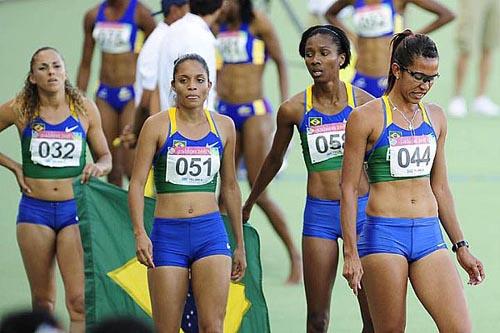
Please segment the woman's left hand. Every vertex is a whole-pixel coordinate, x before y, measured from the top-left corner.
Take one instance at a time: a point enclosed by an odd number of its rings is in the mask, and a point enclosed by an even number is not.
[[[237,282],[241,281],[245,274],[246,269],[247,265],[246,260],[246,254],[244,248],[237,247],[234,251],[232,261],[232,265],[231,280],[235,282]]]
[[[96,164],[94,163],[90,163],[85,166],[85,167],[82,173],[81,179],[81,183],[83,184],[88,182],[92,176],[97,177],[103,176],[104,172],[102,168]]]
[[[473,256],[469,251],[468,247],[462,247],[457,250],[457,259],[459,263],[468,274],[469,276],[469,280],[468,284],[473,285],[477,285],[481,283],[485,279],[485,275],[484,268],[482,262]]]

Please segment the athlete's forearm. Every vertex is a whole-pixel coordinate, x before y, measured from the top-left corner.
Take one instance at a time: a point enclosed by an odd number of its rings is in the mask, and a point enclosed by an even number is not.
[[[257,200],[261,194],[263,192],[279,171],[283,163],[283,155],[273,153],[273,151],[271,151],[266,158],[263,164],[255,181],[252,186],[251,192],[249,196],[246,201],[247,206],[249,204],[253,205]]]
[[[238,248],[244,249],[244,243],[242,226],[241,203],[241,194],[238,183],[235,181],[233,184],[225,185],[221,190],[224,200],[232,228],[236,243]]]
[[[358,256],[357,245],[357,240],[356,227],[357,213],[358,191],[357,186],[341,185],[341,198],[340,202],[341,208],[341,223],[343,243],[344,252],[344,256],[354,255]]]
[[[149,102],[148,105],[139,105],[137,108],[135,115],[133,127],[133,133],[138,137],[141,130],[145,121],[150,115]]]
[[[438,212],[441,223],[451,242],[454,243],[464,239],[464,236],[459,224],[454,205],[453,195],[448,187],[444,187],[437,190],[433,189],[434,194],[436,198],[438,205]]]
[[[20,163],[17,162],[2,153],[0,153],[0,165],[4,166],[6,168],[15,173],[17,169],[20,169],[21,167]]]
[[[81,66],[78,73],[77,78],[77,86],[82,92],[86,93],[88,86],[89,79],[90,75],[90,67],[82,66]]]
[[[284,60],[281,60],[277,65],[277,69],[279,77],[279,81],[280,91],[281,102],[284,102],[288,97],[289,90],[288,85],[288,74],[287,67]]]
[[[145,185],[143,182],[142,184],[132,179],[129,186],[128,201],[129,211],[135,236],[141,235],[146,233],[144,226],[143,216],[144,210],[144,189]]]
[[[105,175],[106,175],[111,171],[112,167],[112,158],[111,153],[107,153],[99,157],[95,163],[102,171],[104,176]]]

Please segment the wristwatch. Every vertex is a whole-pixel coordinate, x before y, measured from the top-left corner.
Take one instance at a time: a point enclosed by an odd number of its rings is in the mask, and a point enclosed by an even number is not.
[[[458,249],[465,246],[465,247],[469,248],[469,244],[468,241],[464,240],[462,240],[452,245],[452,250],[453,252],[457,252]]]

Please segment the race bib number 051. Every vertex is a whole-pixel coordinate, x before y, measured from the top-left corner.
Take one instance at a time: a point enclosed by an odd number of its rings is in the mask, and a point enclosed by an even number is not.
[[[389,155],[391,176],[396,177],[413,177],[429,175],[431,171],[436,151],[436,142],[434,137],[429,135],[425,135],[421,136],[415,136],[391,138],[389,139],[390,145],[390,151]]]
[[[318,163],[329,159],[335,157],[343,155],[345,136],[345,123],[333,123],[316,126],[307,127],[307,138],[310,156],[312,164]]]
[[[203,185],[211,182],[220,169],[220,162],[219,153],[217,148],[203,147],[171,147],[167,155],[166,181],[179,185]]]
[[[34,163],[50,167],[72,167],[79,166],[82,149],[82,139],[80,133],[53,131],[43,131],[39,132],[33,131],[30,147],[31,158]]]

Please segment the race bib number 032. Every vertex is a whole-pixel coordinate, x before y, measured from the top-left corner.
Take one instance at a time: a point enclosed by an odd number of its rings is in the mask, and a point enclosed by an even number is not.
[[[345,136],[345,123],[333,123],[316,126],[307,127],[307,138],[310,156],[312,164],[318,163],[329,159],[335,157],[343,155]]]
[[[203,147],[171,147],[167,155],[166,181],[179,185],[203,185],[211,182],[220,169],[220,162],[219,153],[217,148]]]
[[[431,171],[436,151],[436,142],[434,137],[429,135],[425,135],[421,136],[415,136],[390,138],[390,151],[389,155],[391,176],[396,177],[413,177],[429,175]]]
[[[50,167],[72,167],[79,166],[82,149],[82,139],[80,133],[53,131],[43,131],[39,132],[33,131],[30,147],[31,158],[34,163]]]

